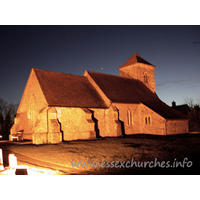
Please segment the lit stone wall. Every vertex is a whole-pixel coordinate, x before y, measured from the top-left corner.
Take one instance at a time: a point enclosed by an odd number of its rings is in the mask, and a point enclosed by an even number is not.
[[[21,100],[17,113],[26,112],[30,109],[30,104],[33,93],[34,94],[35,102],[35,111],[38,112],[43,108],[46,107],[47,103],[44,96],[39,84],[36,76],[34,72],[35,71],[32,71],[28,80],[27,84],[25,88],[24,93]]]
[[[122,136],[121,125],[121,124],[118,119],[118,111],[115,107],[111,107],[107,109],[89,109],[93,111],[93,117],[95,118],[95,122],[99,132],[99,136],[102,137],[113,137]],[[97,133],[97,130],[96,131]]]
[[[141,118],[140,127],[140,132],[143,133],[152,134],[161,135],[165,135],[165,123],[166,119],[161,116],[143,104],[140,104],[140,120]]]
[[[165,135],[165,119],[144,105],[142,104],[114,104],[119,110],[119,119],[123,122],[125,134],[129,135],[132,134],[148,134]]]
[[[45,109],[41,109],[43,110],[39,112],[38,120],[35,124],[33,136],[33,142],[34,144],[51,143],[57,143],[62,142],[62,134],[60,129],[60,125],[57,118],[57,112],[55,108],[53,107],[49,107]]]
[[[57,113],[55,108],[51,108],[47,107],[47,103],[45,99],[35,74],[34,71],[32,71],[29,78],[20,103],[15,120],[15,122],[10,131],[11,135],[14,135],[21,131],[24,133],[22,139],[28,139],[33,141],[33,144],[54,143],[62,142],[62,135],[60,131],[60,125],[57,119]]]
[[[36,133],[43,133],[48,131],[47,124],[47,113],[49,108],[44,108],[46,109],[43,109],[40,111],[39,112],[36,123],[34,124],[34,128],[33,132]]]
[[[32,70],[28,80],[19,106],[17,111],[17,115],[14,121],[15,121],[10,131],[10,134],[17,134],[18,131],[23,131],[23,135],[24,139],[32,139],[32,134],[34,131],[35,126],[39,123],[38,120],[39,116],[41,118],[40,119],[44,120],[43,116],[40,116],[40,111],[47,106],[47,104],[42,92],[42,91],[38,82],[35,74]],[[42,127],[47,127],[45,126],[41,126],[39,127],[44,130],[39,130],[38,128],[36,129],[41,132],[45,132],[44,128]],[[31,116],[35,116],[33,120],[32,121]]]
[[[46,144],[47,143],[47,139],[48,137],[46,132],[44,133],[32,133],[32,140],[33,144]]]
[[[127,135],[133,134],[140,133],[140,125],[139,110],[139,104],[124,104],[116,103],[112,105],[115,106],[116,106],[119,111],[119,120],[120,120],[122,125],[122,129],[124,129],[124,133]],[[123,133],[123,130],[122,131]]]
[[[76,108],[70,108],[58,107],[56,108],[57,112],[57,116],[59,121],[61,125],[61,129],[63,133],[63,138],[66,142],[68,140],[87,139],[92,139],[96,138],[95,127],[94,121],[92,119],[92,114],[88,109]]]

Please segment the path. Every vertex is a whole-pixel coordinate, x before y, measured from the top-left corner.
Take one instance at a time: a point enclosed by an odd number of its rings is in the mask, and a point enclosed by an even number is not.
[[[3,161],[4,167],[8,167],[9,165],[8,156],[9,154],[13,154],[17,157],[17,161],[21,161],[23,164],[24,165],[28,165],[40,167],[49,169],[53,170],[57,170],[61,172],[64,175],[70,175],[75,174],[73,175],[86,174],[93,174],[86,171],[82,171],[77,169],[64,166],[52,163],[50,163],[43,161],[31,158],[15,152],[10,150],[9,147],[9,143],[7,142],[1,142],[0,145],[1,150],[2,148],[3,154]]]

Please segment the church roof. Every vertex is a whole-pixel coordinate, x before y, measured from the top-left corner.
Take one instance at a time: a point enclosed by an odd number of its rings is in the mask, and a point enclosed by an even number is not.
[[[107,108],[106,104],[100,95],[94,87],[88,80],[87,76],[81,76],[55,72],[45,71],[46,70],[33,69],[35,73],[40,85],[44,95],[48,104],[52,106],[70,107],[93,108]],[[183,119],[186,117],[174,109],[169,107],[158,98],[158,96],[145,86],[142,82],[138,80],[111,75],[88,71],[88,73],[103,92],[111,102],[116,103],[142,103],[150,108],[162,116],[167,119]]]
[[[141,57],[140,56],[138,53],[136,53],[132,55],[131,58],[120,67],[117,69],[122,69],[123,68],[137,63],[141,63],[153,66],[154,68],[155,66],[145,60]]]
[[[58,106],[75,107],[88,108],[86,107],[95,108],[103,108],[107,107],[105,103],[101,97],[94,88],[89,82],[87,78],[83,76],[72,75],[63,73],[52,72],[43,70],[35,69],[33,69],[36,75],[44,95],[48,104],[52,106]]]
[[[88,73],[104,93],[112,102],[119,103],[142,103],[144,104],[162,116],[167,119],[182,119],[187,118],[179,112],[174,109],[171,108],[159,99],[158,96],[145,86],[141,81],[133,79],[127,78],[111,75],[104,74],[93,72],[88,72]]]

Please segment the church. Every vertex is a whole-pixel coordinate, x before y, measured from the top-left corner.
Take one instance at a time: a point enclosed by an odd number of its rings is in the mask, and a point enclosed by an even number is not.
[[[28,79],[13,125],[10,131],[9,140],[11,141],[16,137],[18,141],[25,140],[31,140],[33,144],[58,143],[64,141],[97,139],[101,137],[118,137],[126,135],[139,134],[170,135],[177,134],[188,133],[188,119],[180,112],[170,107],[159,99],[155,91],[155,81],[154,70],[156,67],[141,57],[138,53],[132,55],[130,59],[118,68],[120,72],[120,76],[106,74],[88,71],[85,71],[83,76],[47,71],[33,68]]]

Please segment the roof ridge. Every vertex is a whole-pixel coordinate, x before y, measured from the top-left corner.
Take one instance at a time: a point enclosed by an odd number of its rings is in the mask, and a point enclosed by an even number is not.
[[[93,73],[105,75],[115,76],[119,77],[121,76],[110,74],[101,73],[99,72],[87,71],[89,73]]]
[[[58,72],[46,70],[34,68],[31,68],[35,71],[41,71],[45,72],[50,73],[62,74],[67,75],[80,77],[84,77],[85,76],[72,74],[62,72]]]
[[[117,69],[121,70],[119,69],[132,65],[137,63],[141,63],[153,66],[155,67],[156,66],[152,64],[147,61],[140,56],[139,53],[136,53],[134,54],[122,65]]]
[[[121,79],[127,79],[137,81],[143,82],[137,79],[126,77],[118,76],[120,75],[106,74],[98,72],[86,71],[89,73],[94,73],[104,75],[117,77]]]

